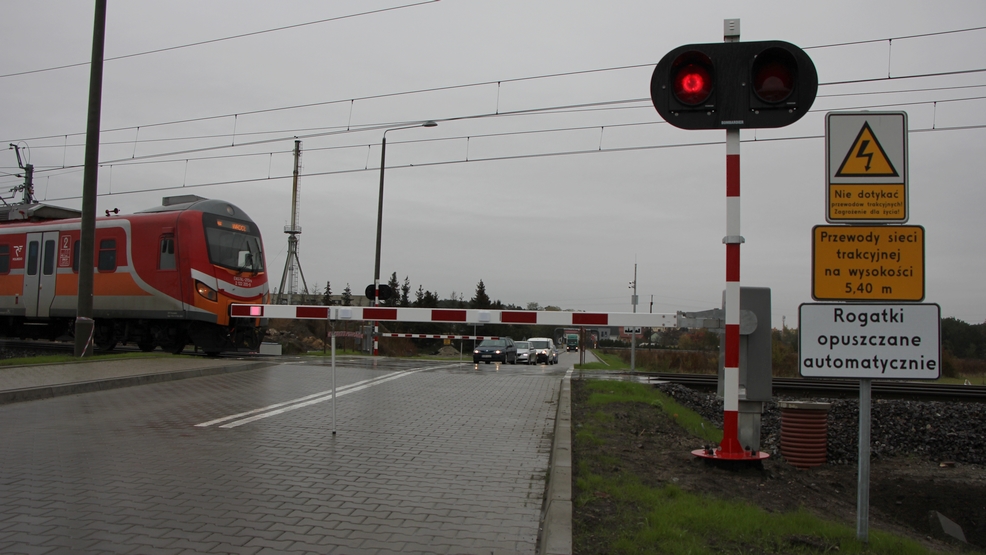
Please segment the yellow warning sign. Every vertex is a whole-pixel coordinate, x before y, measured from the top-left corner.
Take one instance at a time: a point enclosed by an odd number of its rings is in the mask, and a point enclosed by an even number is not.
[[[833,184],[829,186],[828,211],[828,221],[865,221],[893,223],[900,223],[906,221],[906,186],[902,184]]]
[[[922,301],[925,293],[925,229],[920,226],[879,225],[875,226],[837,225],[833,226],[814,226],[813,231],[812,258],[812,298],[821,301]]]
[[[876,224],[903,224],[909,220],[907,117],[906,112],[829,112],[826,117],[826,219],[829,223]]]
[[[850,149],[847,153],[835,175],[837,177],[898,177],[898,173],[867,121],[864,123]]]

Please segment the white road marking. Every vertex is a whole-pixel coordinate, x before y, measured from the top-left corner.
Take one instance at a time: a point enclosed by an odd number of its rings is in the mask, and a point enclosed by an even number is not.
[[[332,391],[328,390],[292,400],[236,414],[223,417],[195,425],[197,427],[206,427],[223,422],[234,420],[218,427],[228,429],[304,407],[327,401],[332,399]],[[338,397],[419,372],[444,367],[443,365],[390,373],[383,376],[361,381],[337,388],[335,397]]]

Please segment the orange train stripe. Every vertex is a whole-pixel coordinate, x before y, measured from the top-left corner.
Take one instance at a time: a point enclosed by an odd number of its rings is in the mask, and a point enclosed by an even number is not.
[[[0,295],[8,296],[19,295],[23,293],[23,275],[9,275],[3,277],[0,280]]]

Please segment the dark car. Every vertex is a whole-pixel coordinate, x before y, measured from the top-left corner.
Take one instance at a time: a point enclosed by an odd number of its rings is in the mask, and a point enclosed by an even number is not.
[[[490,339],[484,340],[474,349],[473,358],[474,363],[485,362],[485,363],[498,362],[516,364],[517,358],[517,351],[514,343],[512,339],[508,337],[499,339]]]

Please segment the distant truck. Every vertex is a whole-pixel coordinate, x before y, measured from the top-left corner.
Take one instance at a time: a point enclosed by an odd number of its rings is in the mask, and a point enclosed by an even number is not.
[[[577,351],[579,347],[579,343],[578,334],[570,333],[571,334],[566,334],[565,338],[567,349],[567,351]]]

